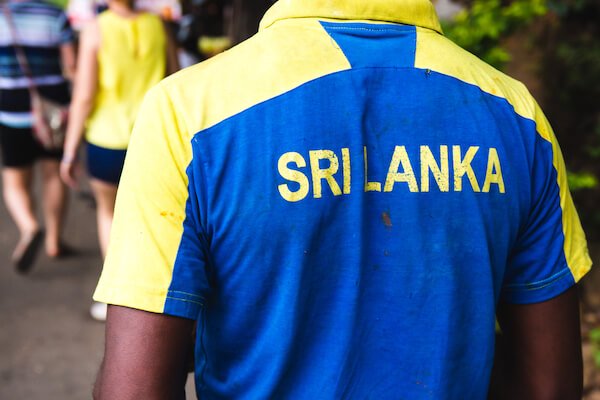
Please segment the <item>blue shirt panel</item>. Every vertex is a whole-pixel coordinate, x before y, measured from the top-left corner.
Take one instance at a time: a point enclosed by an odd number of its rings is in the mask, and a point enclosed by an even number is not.
[[[369,66],[387,67],[391,66],[400,67],[412,67],[414,63],[416,47],[416,27],[409,25],[387,24],[347,23],[335,23],[321,22],[322,26],[341,48],[353,68]]]

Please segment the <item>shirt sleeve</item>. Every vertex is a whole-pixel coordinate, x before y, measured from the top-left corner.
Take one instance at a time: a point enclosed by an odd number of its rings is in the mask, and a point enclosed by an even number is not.
[[[538,105],[535,104],[536,141],[531,162],[531,206],[526,222],[522,228],[509,260],[505,276],[501,299],[510,303],[533,303],[545,301],[562,293],[581,279],[591,268],[592,263],[588,253],[586,239],[568,187],[566,170],[561,151],[553,131]]]
[[[206,275],[206,240],[201,228],[194,188],[196,177],[191,166],[192,152],[190,135],[182,133],[167,93],[160,84],[148,93],[141,107],[132,135],[118,192],[109,247],[102,274],[94,295],[95,300],[111,304],[193,319],[198,317],[209,284]]]

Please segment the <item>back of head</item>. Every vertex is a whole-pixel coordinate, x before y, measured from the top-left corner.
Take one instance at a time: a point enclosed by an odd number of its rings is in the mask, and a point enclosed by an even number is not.
[[[114,6],[126,7],[127,8],[133,10],[134,6],[134,1],[132,0],[108,0],[108,3],[109,7]]]

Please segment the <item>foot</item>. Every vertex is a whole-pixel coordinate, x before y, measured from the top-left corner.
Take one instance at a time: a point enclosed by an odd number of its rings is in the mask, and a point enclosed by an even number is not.
[[[61,242],[60,244],[56,245],[50,245],[46,244],[46,253],[50,259],[57,259],[71,256],[77,253],[76,249],[69,245]]]
[[[44,234],[43,230],[39,229],[35,231],[23,234],[20,239],[12,255],[11,259],[17,272],[23,274],[27,273],[32,267],[37,257],[44,238]]]
[[[55,244],[50,244],[46,243],[46,254],[51,258],[58,258],[61,254],[61,245],[57,243]]]

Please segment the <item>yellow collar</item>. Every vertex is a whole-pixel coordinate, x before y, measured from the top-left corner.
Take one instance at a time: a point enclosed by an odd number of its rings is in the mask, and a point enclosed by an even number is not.
[[[435,9],[430,0],[278,0],[267,12],[261,22],[260,27],[261,31],[279,20],[294,18],[316,18],[346,20],[370,20],[380,22],[397,23],[418,26],[434,30],[441,33],[442,31]]]

